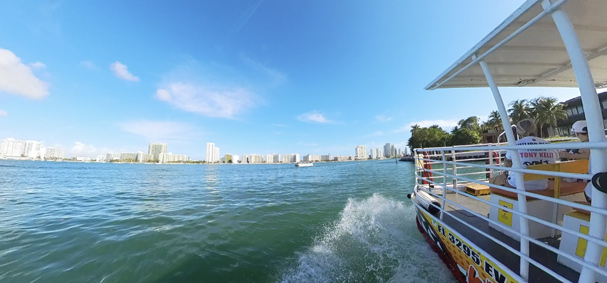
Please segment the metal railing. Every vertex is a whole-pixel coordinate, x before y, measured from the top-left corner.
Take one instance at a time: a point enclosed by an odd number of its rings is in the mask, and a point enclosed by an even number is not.
[[[466,202],[450,199],[447,194],[457,194],[481,203],[489,208],[494,207],[510,213],[515,217],[528,220],[527,225],[536,223],[552,229],[552,238],[556,240],[557,230],[561,235],[567,233],[601,246],[607,249],[607,243],[589,235],[565,227],[557,222],[564,220],[548,221],[536,216],[496,204],[481,197],[469,194],[463,190],[465,185],[474,183],[516,194],[548,202],[555,207],[555,211],[572,209],[583,210],[596,214],[607,215],[607,211],[577,202],[543,195],[510,187],[510,185],[490,184],[488,176],[503,174],[507,171],[550,176],[552,178],[566,178],[586,180],[591,180],[592,176],[587,174],[512,168],[503,166],[506,151],[514,149],[553,149],[576,148],[605,149],[607,144],[599,142],[578,143],[578,142],[537,145],[520,145],[516,146],[500,145],[478,145],[419,149],[415,150],[416,187],[425,191],[441,202],[440,217],[430,216],[441,222],[444,214],[491,241],[505,248],[519,257],[540,269],[557,280],[564,282],[570,282],[567,278],[545,266],[520,249],[514,248],[497,238],[487,233],[462,219],[445,208],[447,204],[467,212],[485,221],[487,225],[492,224],[534,244],[545,250],[568,259],[601,275],[607,277],[607,270],[603,267],[588,263],[584,259],[572,254],[566,253],[555,247],[510,227],[504,225],[486,215],[482,215],[472,207],[467,207]],[[416,203],[417,209],[424,209]],[[526,206],[528,202],[518,203]],[[526,207],[521,211],[527,211]],[[487,157],[478,157],[482,155]]]

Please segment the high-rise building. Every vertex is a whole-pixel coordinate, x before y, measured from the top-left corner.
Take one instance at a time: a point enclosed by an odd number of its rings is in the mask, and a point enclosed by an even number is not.
[[[373,159],[377,159],[377,150],[375,149],[370,149],[370,158]]]
[[[150,143],[149,145],[148,154],[152,155],[153,160],[159,160],[159,155],[163,153],[167,153],[167,144],[165,143]]]
[[[384,146],[384,157],[389,158],[391,157],[392,151],[392,145],[390,143],[386,143]]]
[[[214,148],[213,159],[214,157],[213,162],[219,162],[220,156],[220,148],[218,147],[216,147]]]
[[[355,151],[356,155],[356,159],[364,160],[368,159],[367,153],[366,146],[362,145],[360,145],[356,147]]]
[[[218,156],[215,156],[215,144],[210,142],[207,142],[206,145],[206,155],[205,159],[206,163],[211,163],[215,162],[218,158]]]

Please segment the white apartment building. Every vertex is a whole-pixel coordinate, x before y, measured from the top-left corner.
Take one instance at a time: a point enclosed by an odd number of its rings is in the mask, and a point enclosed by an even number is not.
[[[107,153],[106,158],[106,160],[107,162],[120,160],[120,155],[122,154],[116,153]]]
[[[39,141],[29,140],[25,141],[21,140],[17,140],[13,138],[5,138],[0,143],[0,157],[25,157],[33,159],[39,158],[44,159],[45,153],[45,149]]]
[[[388,158],[391,157],[392,149],[392,145],[390,143],[386,143],[384,146],[384,157]]]
[[[355,148],[355,155],[356,159],[360,160],[364,160],[368,159],[367,153],[366,146],[362,145],[360,145]]]
[[[258,154],[251,154],[249,157],[249,163],[263,163],[263,156]]]
[[[137,159],[137,153],[121,153],[120,156],[120,162],[135,162]]]
[[[300,161],[300,154],[293,153],[291,154],[283,154],[282,158],[282,162],[285,163],[295,163]]]
[[[377,159],[377,149],[370,149],[370,155],[371,159]]]
[[[155,159],[153,154],[146,154],[142,152],[138,152],[137,154],[136,161],[140,163],[144,163],[151,162],[155,160],[160,160],[160,155],[161,155],[165,153],[161,153],[158,155],[158,159]]]
[[[214,143],[209,142],[207,143],[206,144],[206,154],[205,161],[208,163],[212,163],[219,162],[220,158],[220,148],[216,147]]]
[[[167,153],[167,144],[165,143],[150,143],[148,149],[148,154],[152,155],[153,160],[159,160],[159,155],[163,153]]]
[[[275,163],[274,160],[273,155],[271,154],[267,154],[266,157],[266,161],[264,162],[271,164],[271,163]]]
[[[309,154],[305,156],[304,155],[303,161],[306,162],[320,162],[322,159],[321,155],[313,155]]]
[[[176,154],[168,153],[164,153],[159,155],[159,163],[167,163],[182,162],[186,162],[190,160],[190,159],[187,155],[183,154]]]
[[[24,154],[25,146],[25,142],[21,140],[17,140],[13,138],[5,138],[7,139],[3,139],[0,143],[0,156],[9,157],[20,157]]]

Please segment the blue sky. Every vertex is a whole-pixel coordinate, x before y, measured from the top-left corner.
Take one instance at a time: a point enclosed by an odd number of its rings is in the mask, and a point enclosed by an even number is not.
[[[411,124],[438,124],[449,130],[458,120],[475,115],[484,119],[496,108],[488,88],[426,91],[422,88],[443,71],[500,23],[524,2],[475,0],[461,1],[233,1],[32,1],[0,0],[0,139],[10,137],[43,141],[45,145],[63,148],[66,156],[94,156],[108,152],[127,152],[146,151],[149,142],[167,142],[169,152],[188,155],[195,159],[204,159],[206,142],[214,142],[224,154],[281,153],[353,155],[355,146],[379,147],[388,142],[405,148]],[[562,101],[578,95],[576,89],[506,88],[501,91],[506,103],[518,98],[552,96]]]

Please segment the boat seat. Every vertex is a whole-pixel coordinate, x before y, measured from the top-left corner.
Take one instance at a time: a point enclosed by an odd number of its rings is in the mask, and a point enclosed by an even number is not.
[[[547,189],[534,191],[528,191],[533,193],[545,196],[552,196],[557,198],[583,192],[587,182],[563,182],[560,177],[537,174],[526,173],[524,176],[524,181],[528,181],[544,179],[549,179]],[[528,166],[527,169],[558,172],[577,173],[588,173],[588,160],[574,160],[576,161],[560,162],[561,163],[533,165]],[[508,198],[517,199],[517,194],[515,193],[496,188],[491,188],[491,193],[498,194]],[[537,198],[529,197],[528,195],[527,200],[534,200]]]
[[[497,206],[490,206],[490,219],[495,222],[490,222],[489,226],[499,231],[516,240],[520,238],[511,231],[520,231],[520,217],[499,207],[507,207],[515,210],[519,210],[519,204],[516,193],[507,191],[500,189],[492,188],[490,201]],[[565,182],[559,177],[537,174],[526,173],[524,176],[524,181],[528,181],[544,179],[548,179],[548,186],[546,190],[530,191],[527,192],[549,197],[562,198],[570,201],[574,201],[584,197],[580,193],[584,191],[587,182]],[[572,211],[571,207],[561,207],[550,201],[527,196],[527,213],[542,220],[560,224],[563,215]],[[547,171],[555,171],[573,173],[586,173],[588,170],[588,160],[578,160],[574,161],[551,164],[532,165],[527,167],[527,169]],[[536,239],[555,236],[558,231],[534,221],[529,221],[529,236]]]

